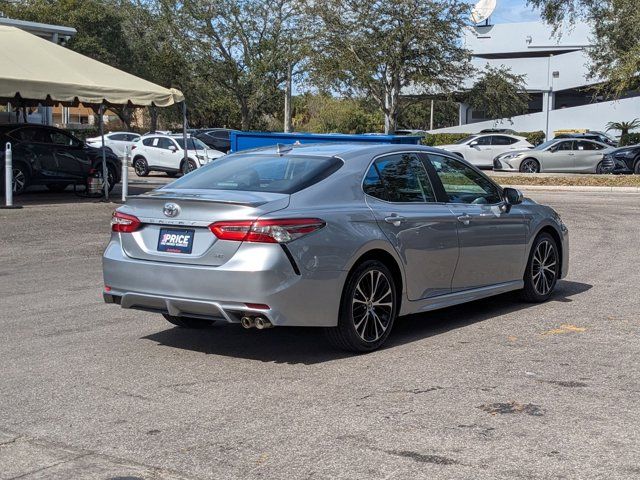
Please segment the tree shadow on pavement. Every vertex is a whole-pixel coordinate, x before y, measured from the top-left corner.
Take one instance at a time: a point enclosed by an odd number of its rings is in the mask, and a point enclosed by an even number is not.
[[[246,331],[237,324],[217,323],[210,328],[197,330],[177,328],[171,328],[143,337],[161,345],[209,354],[227,356],[267,362],[310,365],[350,357],[354,354],[332,349],[323,337],[321,329],[296,327],[276,328],[260,331]],[[535,304],[520,302],[516,291],[497,296],[445,309],[402,317],[397,321],[385,347],[386,349],[420,340],[463,327],[495,317],[532,308]],[[591,289],[592,285],[570,281],[560,281],[554,295],[548,302],[571,302],[573,297]]]

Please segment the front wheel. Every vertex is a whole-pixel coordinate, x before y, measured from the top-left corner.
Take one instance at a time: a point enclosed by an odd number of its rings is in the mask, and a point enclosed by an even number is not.
[[[196,163],[192,160],[190,159],[185,162],[183,162],[182,169],[182,173],[185,175],[196,169],[197,167]]]
[[[143,157],[138,157],[133,160],[133,165],[135,172],[138,177],[144,177],[148,176],[149,172],[149,170],[147,162]]]
[[[640,158],[638,158],[635,163],[634,173],[638,175],[640,175]]]
[[[603,162],[601,162],[597,165],[595,173],[598,174],[604,174],[608,173],[608,172],[604,170],[603,166]]]
[[[386,340],[390,333],[397,315],[397,299],[396,288],[393,276],[385,264],[376,260],[368,260],[359,265],[348,277],[342,296],[338,322],[337,326],[325,329],[327,339],[334,347],[344,350],[355,352],[368,352],[379,348]]]
[[[556,286],[560,270],[560,258],[558,246],[554,238],[549,233],[542,233],[534,241],[529,257],[524,277],[524,288],[522,291],[522,296],[525,301],[537,303],[546,301],[550,298]]]
[[[208,320],[190,317],[174,316],[167,314],[163,314],[163,317],[170,323],[177,326],[182,328],[199,329],[208,327],[214,324],[216,322],[213,320]]]
[[[540,165],[536,160],[531,158],[526,158],[528,159],[524,159],[520,165],[519,171],[522,173],[540,173]]]
[[[19,195],[24,193],[29,184],[30,179],[29,172],[26,167],[20,164],[15,164],[13,167],[13,195]],[[4,188],[4,181],[3,186]]]

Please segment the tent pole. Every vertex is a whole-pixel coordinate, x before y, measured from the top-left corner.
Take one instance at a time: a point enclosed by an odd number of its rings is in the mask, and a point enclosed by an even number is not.
[[[183,131],[184,153],[184,171],[188,171],[188,155],[187,132],[187,110],[186,99],[182,101],[183,119]]]
[[[107,180],[108,176],[107,166],[106,161],[106,152],[104,134],[103,114],[104,110],[104,104],[101,104],[99,110],[99,127],[102,145],[102,173],[104,193],[105,201],[109,201],[109,188]]]

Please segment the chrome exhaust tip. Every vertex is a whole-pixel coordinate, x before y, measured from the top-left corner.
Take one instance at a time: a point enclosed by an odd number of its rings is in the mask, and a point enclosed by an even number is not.
[[[259,317],[255,319],[255,324],[256,328],[260,330],[265,329],[271,328],[274,326],[271,322],[264,318],[260,317]]]
[[[252,318],[247,316],[243,316],[240,321],[242,327],[246,329],[249,329],[255,326],[257,326],[255,320]]]

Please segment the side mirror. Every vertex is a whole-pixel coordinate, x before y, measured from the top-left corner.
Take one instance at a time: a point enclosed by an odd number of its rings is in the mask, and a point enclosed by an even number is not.
[[[475,140],[469,143],[469,147],[474,147],[478,145],[478,141]]]
[[[521,204],[524,198],[523,193],[519,190],[514,188],[508,187],[503,188],[503,198],[505,202],[508,206]]]
[[[170,147],[169,145],[169,150],[173,152],[174,154],[177,150],[177,147],[175,145],[171,145]]]

